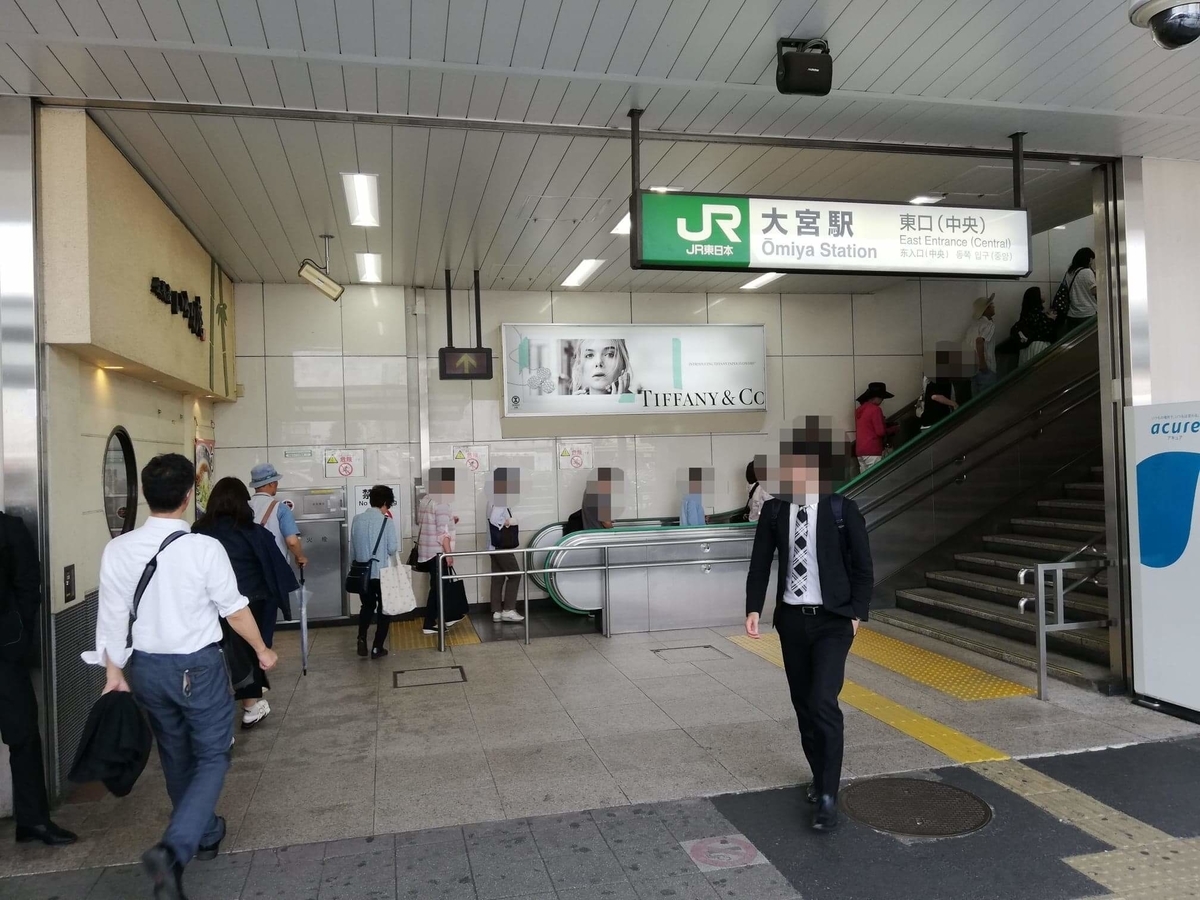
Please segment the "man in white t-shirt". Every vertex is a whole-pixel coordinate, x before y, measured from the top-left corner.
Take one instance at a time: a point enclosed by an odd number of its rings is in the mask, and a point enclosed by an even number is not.
[[[971,323],[968,327],[963,343],[964,356],[975,364],[976,372],[972,380],[972,395],[975,396],[992,387],[997,381],[995,352],[994,293],[984,297],[977,298],[974,303]]]

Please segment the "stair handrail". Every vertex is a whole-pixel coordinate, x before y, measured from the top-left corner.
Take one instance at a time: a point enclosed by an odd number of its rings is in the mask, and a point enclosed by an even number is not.
[[[1023,614],[1027,612],[1027,604],[1032,601],[1036,604],[1036,620],[1035,625],[1037,656],[1037,698],[1044,701],[1048,699],[1047,644],[1049,634],[1053,633],[1094,629],[1109,629],[1114,621],[1110,618],[1067,623],[1065,615],[1065,595],[1088,579],[1084,579],[1064,591],[1064,576],[1066,571],[1109,568],[1112,564],[1106,556],[1091,560],[1077,560],[1040,563],[1035,567],[1038,576],[1036,597],[1022,597],[1017,604],[1019,612]],[[1051,573],[1055,594],[1055,608],[1056,620],[1054,624],[1047,623],[1046,592],[1046,576]]]
[[[1095,552],[1099,538],[1090,538],[1079,547],[1054,562],[1071,562],[1086,553]],[[1019,570],[1017,577],[1018,584],[1022,586],[1026,585],[1026,577],[1037,570],[1037,566],[1030,567],[1025,567]],[[1021,599],[1032,601],[1031,596]],[[1094,575],[1092,579],[1085,579],[1082,581],[1094,580]],[[1071,587],[1067,592],[1075,588]]]

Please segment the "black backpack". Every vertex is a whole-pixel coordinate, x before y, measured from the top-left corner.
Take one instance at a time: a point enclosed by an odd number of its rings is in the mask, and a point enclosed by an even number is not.
[[[565,536],[575,532],[584,530],[582,510],[577,510],[568,517],[563,527],[563,535]]]

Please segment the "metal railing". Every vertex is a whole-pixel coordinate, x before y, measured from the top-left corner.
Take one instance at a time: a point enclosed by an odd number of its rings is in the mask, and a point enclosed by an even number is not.
[[[714,564],[748,564],[751,557],[716,558],[712,559],[652,561],[629,563],[609,563],[609,552],[613,549],[626,550],[660,546],[706,545],[753,541],[753,533],[743,537],[709,538],[669,541],[625,541],[614,543],[561,548],[563,552],[578,551],[602,551],[602,565],[542,567],[536,570],[545,573],[598,571],[603,573],[603,587],[601,611],[605,638],[611,636],[609,572],[620,570],[701,566],[708,572]],[[551,547],[530,547],[501,550],[467,551],[448,554],[453,560],[462,557],[489,557],[507,554],[519,555],[525,558],[515,574],[522,576],[524,627],[524,644],[530,644],[528,587],[532,570],[527,565],[528,554],[545,553],[549,563],[549,556],[557,549],[556,545]],[[447,579],[480,579],[507,575],[513,572],[447,573],[443,568],[444,556],[440,553],[436,558],[434,577],[444,584]],[[446,631],[444,617],[444,590],[438,590],[438,651],[446,651]]]
[[[1020,569],[1017,583],[1025,585],[1028,573],[1037,573],[1037,596],[1020,598],[1017,609],[1024,615],[1030,603],[1035,603],[1037,668],[1037,695],[1040,700],[1048,700],[1047,642],[1049,634],[1097,629],[1108,629],[1113,623],[1109,618],[1067,622],[1066,617],[1065,596],[1095,579],[1095,574],[1078,580],[1068,587],[1064,587],[1065,571],[1101,570],[1111,565],[1106,558],[1079,560],[1079,555],[1094,549],[1094,539],[1074,551],[1062,560],[1056,562],[1040,563],[1033,567]],[[1054,623],[1047,622],[1046,586],[1048,574],[1054,590]]]

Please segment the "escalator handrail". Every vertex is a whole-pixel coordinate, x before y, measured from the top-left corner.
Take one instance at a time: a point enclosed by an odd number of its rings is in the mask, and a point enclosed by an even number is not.
[[[985,436],[958,454],[957,458],[965,461],[974,459],[974,455],[993,444],[996,440],[1011,432],[1023,422],[1040,417],[1058,401],[1069,400],[1068,404],[1059,414],[1069,412],[1098,395],[1098,385],[1080,398],[1070,399],[1076,391],[1090,386],[1097,378],[1097,374],[1089,374],[1074,381],[1038,403],[1033,411],[1025,413],[1015,419],[1008,420],[1003,426],[992,430]],[[865,514],[903,494],[929,476],[930,472],[921,472],[881,496],[861,505],[860,509]],[[1024,435],[1014,441],[1004,444],[1002,450],[1024,439]],[[973,462],[965,469],[957,469],[960,473],[974,468],[979,463]],[[995,454],[988,454],[983,460],[992,458]],[[838,490],[844,493],[848,485]]]
[[[977,457],[964,454],[970,461],[966,466],[955,470],[955,477],[946,482],[933,485],[916,497],[912,498],[901,507],[888,512],[868,524],[868,531],[872,531],[886,524],[940,491],[961,476],[968,473],[1028,439],[1028,433],[1022,433],[1010,440],[1001,444],[982,456]],[[1099,394],[1098,384],[1094,390],[1073,400],[1070,404],[1060,411],[1058,415],[1064,415],[1095,399]],[[865,504],[861,512],[866,513],[878,507],[881,501]],[[922,473],[918,478],[908,484],[909,488],[934,473]],[[1091,447],[1085,455],[1093,453],[1095,448]],[[897,492],[893,492],[889,497],[895,497]]]
[[[1083,340],[1095,333],[1097,327],[1095,322],[1079,326],[1037,357],[1034,361],[1010,374],[991,388],[973,397],[934,425],[916,435],[876,464],[838,488],[838,492],[848,494],[894,469],[900,463],[947,434],[953,426],[947,423],[958,424],[983,405],[985,400],[993,399],[999,390],[1006,390],[1030,378],[1054,360],[1073,349]],[[1067,390],[1074,390],[1080,383],[1097,376],[1091,375],[1072,383],[1052,396],[1039,402],[1039,406],[1046,405]],[[1009,422],[1001,428],[997,428],[980,443],[985,443],[1011,426]]]

